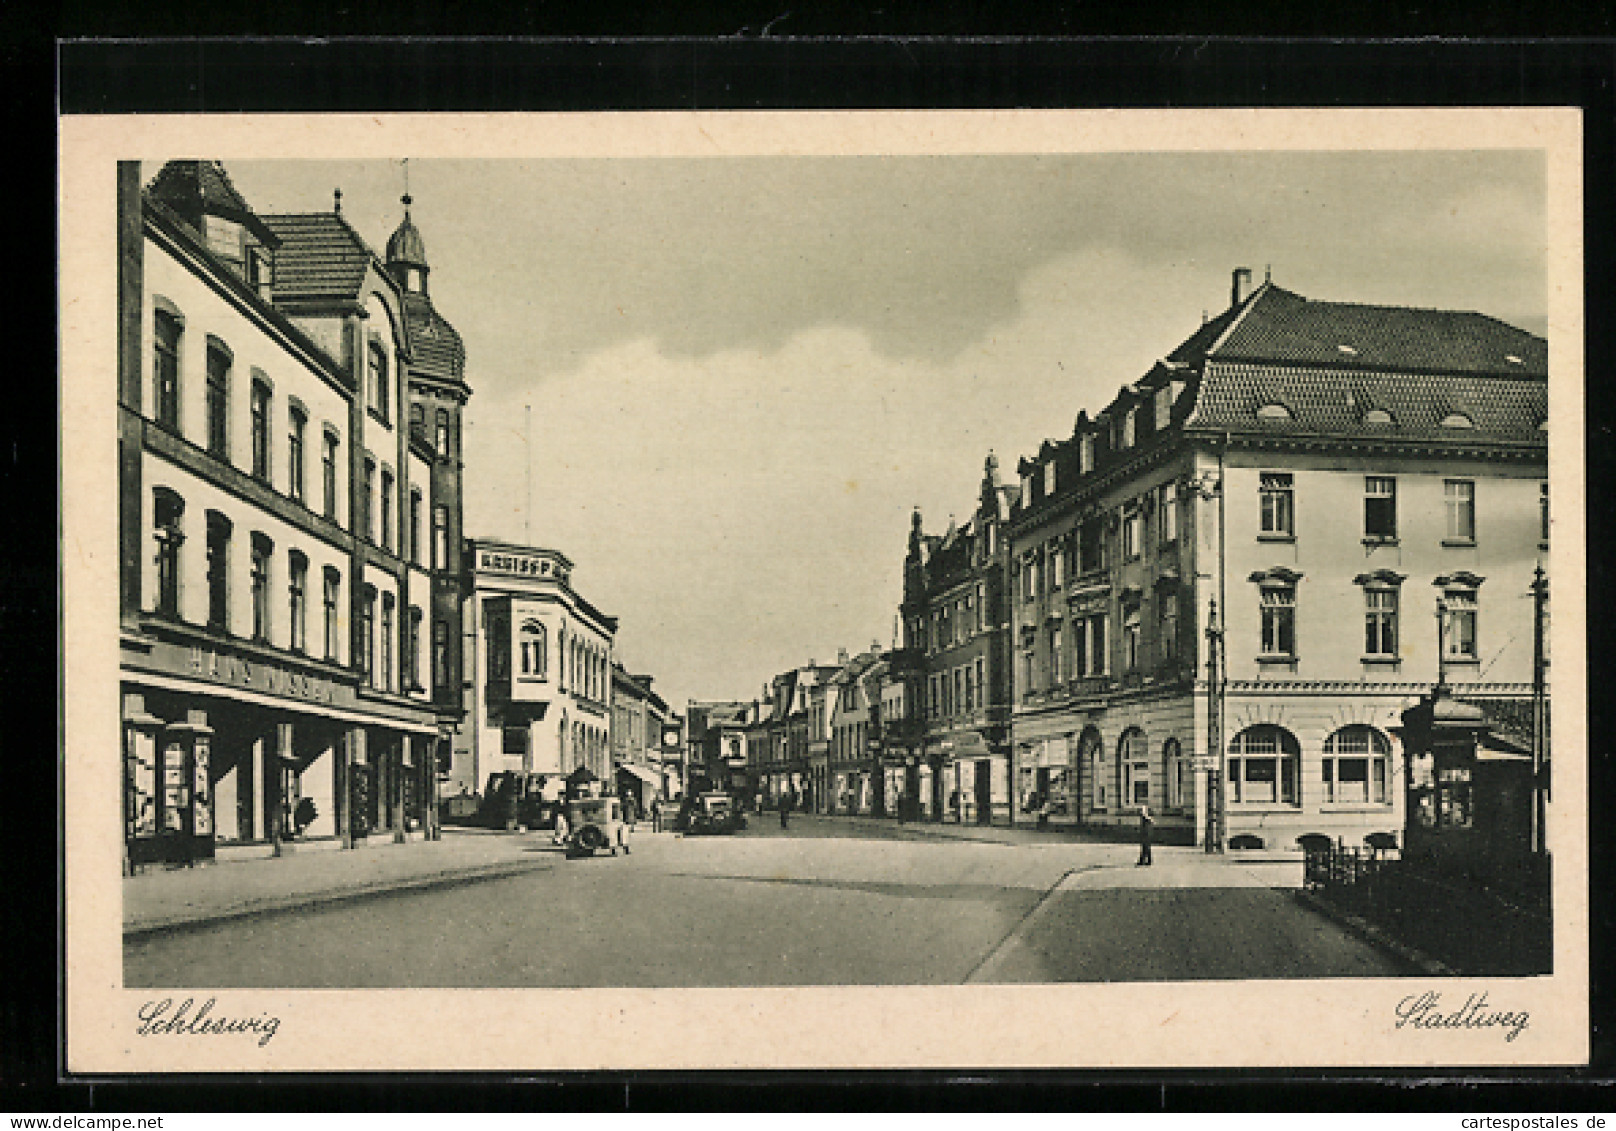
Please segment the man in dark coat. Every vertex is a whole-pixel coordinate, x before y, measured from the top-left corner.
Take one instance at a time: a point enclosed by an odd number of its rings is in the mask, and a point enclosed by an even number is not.
[[[786,790],[781,793],[778,805],[781,829],[787,829],[792,802],[792,796],[790,790]]]
[[[1153,827],[1153,819],[1148,805],[1141,805],[1139,816],[1140,853],[1136,865],[1148,866],[1152,864],[1151,839]]]

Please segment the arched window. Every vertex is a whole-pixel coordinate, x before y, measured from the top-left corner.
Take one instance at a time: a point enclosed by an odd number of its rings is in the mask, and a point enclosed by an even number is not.
[[[1121,775],[1121,793],[1123,804],[1136,806],[1149,804],[1150,799],[1150,769],[1145,734],[1137,728],[1130,728],[1123,733],[1119,743],[1119,771]]]
[[[535,620],[528,620],[521,625],[520,636],[521,675],[539,680],[547,678],[547,632],[543,624]]]
[[[210,336],[207,355],[206,392],[207,450],[219,458],[228,457],[228,387],[233,358],[230,351],[222,342]]]
[[[270,476],[270,422],[272,393],[268,381],[256,371],[251,384],[249,400],[251,472],[257,478],[266,482]]]
[[[1167,803],[1172,806],[1183,807],[1192,803],[1193,783],[1189,761],[1184,758],[1181,745],[1176,738],[1170,738],[1164,743],[1162,757],[1167,786]]]
[[[179,431],[179,354],[183,324],[178,314],[159,308],[155,313],[154,344],[154,415],[158,424],[171,431]]]
[[[390,415],[389,369],[386,350],[379,340],[371,340],[369,348],[368,363],[370,407],[384,422],[388,420]]]
[[[179,550],[184,540],[182,525],[184,501],[177,493],[166,487],[155,487],[153,494],[153,527],[156,544],[156,572],[157,582],[156,611],[163,616],[177,618],[180,613],[180,567]]]
[[[1324,799],[1326,803],[1351,804],[1388,804],[1388,762],[1391,744],[1381,732],[1367,725],[1355,724],[1336,730],[1325,742],[1323,764]]]
[[[1079,764],[1091,783],[1092,791],[1090,806],[1095,810],[1107,809],[1110,800],[1106,767],[1105,747],[1097,730],[1091,727],[1083,732],[1079,745]]]
[[[1227,776],[1230,802],[1248,804],[1278,804],[1295,805],[1299,803],[1298,784],[1299,746],[1294,736],[1286,729],[1271,724],[1260,724],[1241,731],[1230,741]]]

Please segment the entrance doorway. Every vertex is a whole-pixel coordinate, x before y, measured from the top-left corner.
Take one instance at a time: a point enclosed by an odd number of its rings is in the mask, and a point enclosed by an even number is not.
[[[977,823],[981,825],[991,824],[992,812],[991,767],[988,760],[984,759],[974,762],[974,794]]]

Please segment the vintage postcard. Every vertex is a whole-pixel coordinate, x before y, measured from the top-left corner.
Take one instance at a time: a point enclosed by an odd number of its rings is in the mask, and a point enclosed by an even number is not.
[[[1588,1060],[1583,610],[1581,121],[1575,109],[1344,111],[68,116],[60,123],[67,1058],[72,1073],[789,1068],[1568,1066]]]

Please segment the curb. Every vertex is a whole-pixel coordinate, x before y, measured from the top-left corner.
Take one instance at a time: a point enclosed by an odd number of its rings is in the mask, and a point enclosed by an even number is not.
[[[1345,927],[1365,940],[1420,970],[1428,976],[1449,978],[1462,976],[1457,971],[1393,937],[1381,928],[1360,917],[1343,911],[1316,895],[1304,889],[1297,889],[1295,894],[1298,901],[1315,912]]]
[[[556,866],[546,858],[446,870],[394,880],[387,880],[346,887],[268,897],[215,910],[177,915],[126,925],[121,936],[126,943],[151,936],[204,928],[227,922],[309,908],[329,906],[407,891],[421,891],[458,884],[499,879]]]

